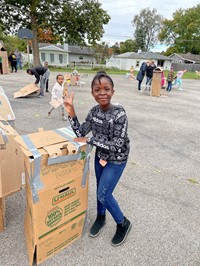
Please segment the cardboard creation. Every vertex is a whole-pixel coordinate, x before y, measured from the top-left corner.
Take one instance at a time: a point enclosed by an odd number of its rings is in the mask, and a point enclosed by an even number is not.
[[[63,99],[53,99],[49,102],[50,104],[50,105],[54,107],[55,108],[56,108],[63,104]]]
[[[89,161],[89,145],[73,142],[74,134],[72,131],[66,128],[55,130],[43,131],[23,136],[19,136],[14,139],[20,144],[25,156],[26,182],[26,191],[27,205],[25,223],[26,238],[30,263],[32,265],[35,256],[37,263],[40,263],[81,237],[83,230],[88,202],[88,183]]]
[[[10,72],[9,68],[8,55],[6,50],[0,42],[0,55],[2,58],[2,66],[3,74],[9,74]]]
[[[18,191],[23,187],[25,179],[23,154],[19,146],[19,145],[14,139],[18,134],[13,127],[12,127],[4,120],[0,117],[0,198],[8,196]]]
[[[35,84],[36,83],[32,83],[24,87],[17,92],[14,93],[14,98],[26,97],[28,95],[32,95],[30,94],[36,93],[40,90],[39,89]]]
[[[151,89],[151,96],[155,96],[159,97],[161,94],[161,84],[162,76],[161,78],[162,72],[162,71],[157,68],[157,70],[156,68],[153,72],[152,84]]]
[[[10,104],[9,100],[6,95],[2,87],[0,85],[0,116],[5,120],[12,126],[14,127],[15,125],[15,116],[12,108]]]
[[[72,86],[76,86],[77,84],[77,76],[73,76],[72,74],[70,81],[70,85]]]
[[[5,212],[5,199],[4,198],[0,198],[0,232],[4,230],[4,226]]]

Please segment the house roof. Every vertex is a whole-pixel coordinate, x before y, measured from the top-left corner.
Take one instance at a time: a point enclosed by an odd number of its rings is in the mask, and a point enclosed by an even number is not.
[[[75,45],[68,45],[68,50],[64,49],[64,45],[51,44],[45,43],[39,43],[39,49],[42,50],[60,51],[64,52],[68,52],[74,54],[91,55],[93,55],[93,49],[92,49],[88,47],[82,47]]]
[[[126,58],[141,59],[145,60],[149,59],[160,60],[168,60],[172,61],[172,59],[166,56],[159,54],[151,52],[142,52],[138,53],[132,52],[125,52],[127,53],[117,55],[114,57],[119,58]]]
[[[140,54],[144,55],[145,57],[149,59],[162,60],[168,60],[172,61],[172,59],[168,57],[161,54],[150,52],[141,52]]]
[[[183,54],[179,53],[175,53],[171,55],[168,57],[173,57],[175,55],[179,57],[183,60],[185,60],[192,61],[196,63],[200,63],[200,55],[190,54],[192,53]]]
[[[45,43],[41,43],[37,44],[39,45],[39,50],[54,51],[61,51],[65,53],[66,53],[70,52],[68,50],[64,50],[63,47],[60,46],[60,45]]]
[[[121,54],[113,56],[116,58],[126,58],[141,59],[145,59],[145,57],[137,53],[133,52],[128,52]]]
[[[68,48],[69,48],[69,52],[73,53],[74,54],[83,54],[88,55],[86,54],[90,55],[93,55],[94,52],[93,49],[92,49],[88,47],[82,47],[73,45],[69,45]]]

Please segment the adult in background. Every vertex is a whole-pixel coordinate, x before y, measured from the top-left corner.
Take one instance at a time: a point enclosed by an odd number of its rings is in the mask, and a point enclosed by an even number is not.
[[[11,71],[12,73],[15,69],[15,72],[17,72],[17,62],[16,55],[11,51],[8,57],[9,62],[10,62],[11,67]]]
[[[49,67],[48,63],[46,60],[44,63],[44,67],[47,68],[46,75],[45,73],[46,77],[46,92],[49,92],[48,87],[49,89],[49,81],[50,71],[48,67]]]
[[[17,50],[19,49],[17,49],[14,54],[15,54],[17,62],[17,67],[16,65],[17,69],[23,70],[22,69],[22,56],[20,52]]]
[[[146,72],[146,79],[147,77],[146,81],[146,85],[151,85],[152,80],[153,76],[153,72],[156,67],[155,63],[153,62],[155,61],[149,61],[146,63],[149,63],[149,65],[147,65]]]
[[[47,68],[42,66],[36,66],[38,67],[34,67],[30,69],[27,69],[27,73],[30,75],[34,75],[36,79],[35,84],[38,85],[40,81],[40,91],[38,97],[40,98],[44,96],[44,91],[46,84],[46,76],[45,74],[47,70]]]
[[[147,67],[150,65],[150,61],[146,61],[148,62],[143,62],[137,75],[137,78],[136,78],[138,81],[138,91],[142,90],[141,89],[141,84],[144,78],[146,71]]]

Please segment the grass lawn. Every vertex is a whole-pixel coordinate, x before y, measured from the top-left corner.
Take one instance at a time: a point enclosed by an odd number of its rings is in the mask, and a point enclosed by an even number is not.
[[[129,73],[129,71],[125,70],[114,69],[99,68],[89,69],[85,68],[81,69],[77,68],[78,72],[82,74],[85,73],[91,74],[95,74],[97,71],[102,70],[107,71],[105,72],[109,74],[126,75],[124,74]],[[71,72],[75,69],[71,68],[60,68],[50,67],[50,71],[62,72],[69,73],[73,73]],[[196,79],[196,73],[192,72],[187,72],[183,74],[183,79]],[[164,72],[165,76],[166,78],[167,76],[169,71],[165,70]],[[137,75],[137,71],[135,71],[134,73],[135,77]],[[175,72],[176,74],[176,71]]]

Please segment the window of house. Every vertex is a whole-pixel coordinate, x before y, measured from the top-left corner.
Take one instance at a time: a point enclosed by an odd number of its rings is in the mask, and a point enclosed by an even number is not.
[[[46,58],[45,53],[41,53],[41,57],[42,61],[46,61]]]
[[[83,56],[81,54],[79,57],[80,60],[83,60]]]
[[[136,67],[140,67],[139,66],[140,61],[136,61]]]
[[[59,62],[62,63],[63,63],[63,55],[61,54],[59,54]]]
[[[52,62],[53,64],[54,60],[54,54],[50,54],[50,62]]]

